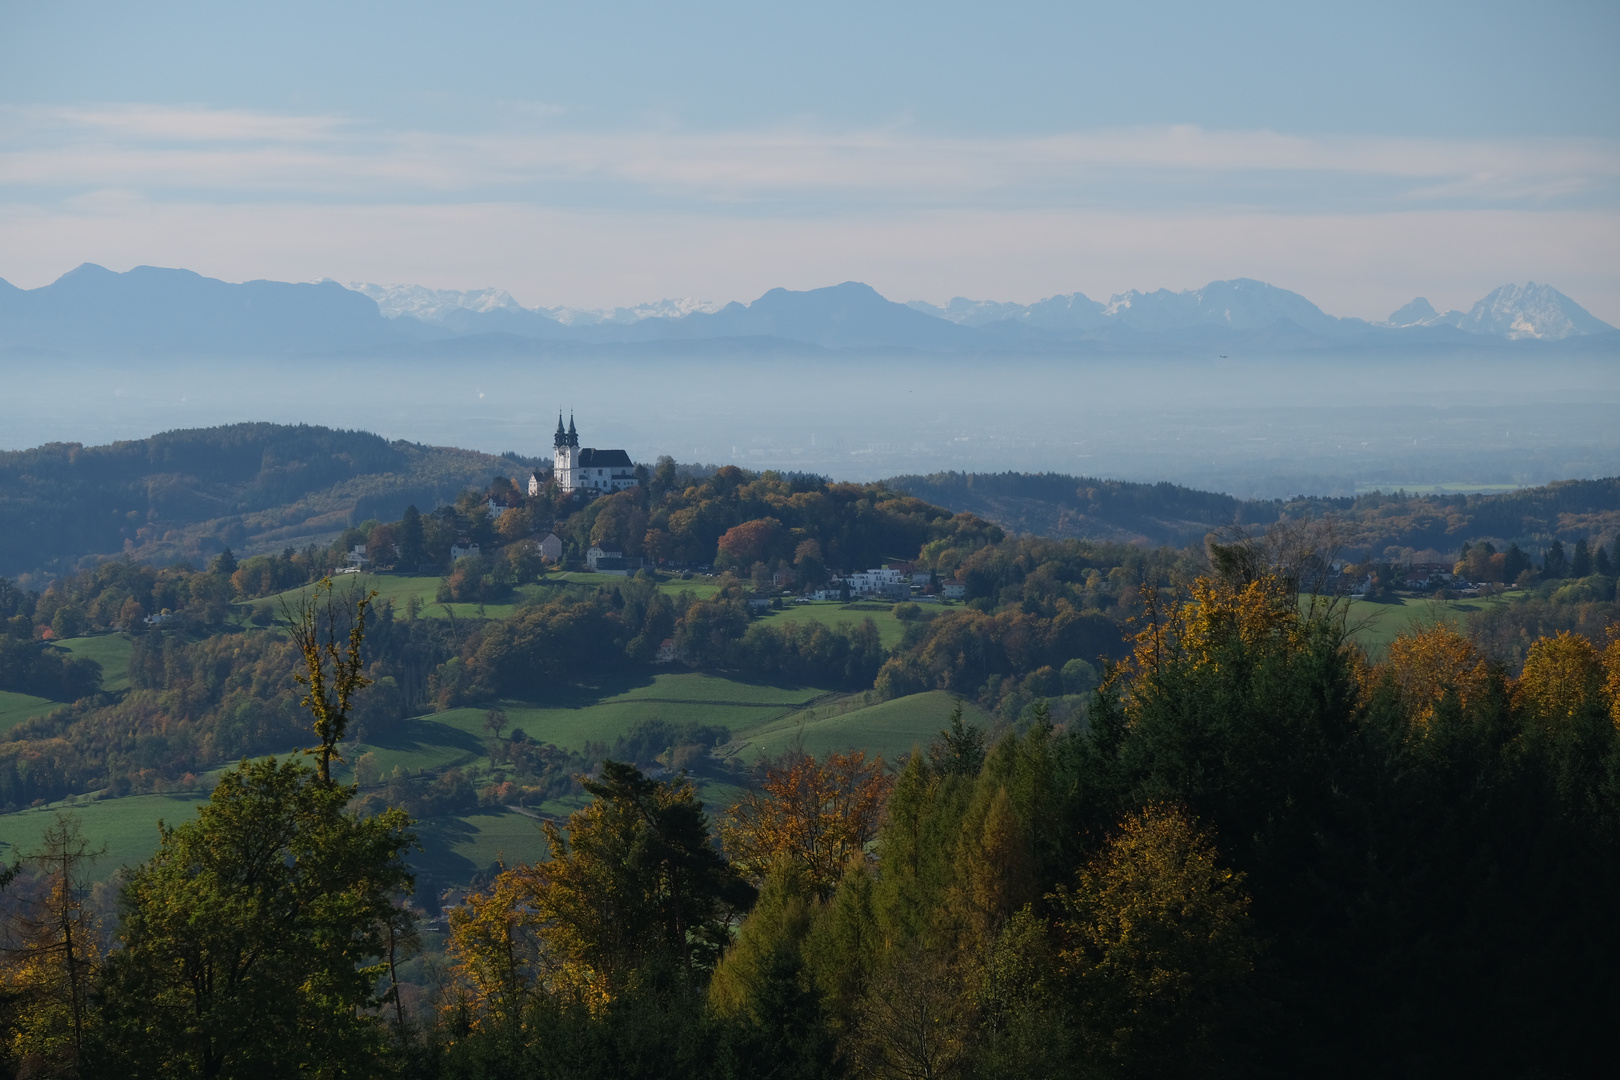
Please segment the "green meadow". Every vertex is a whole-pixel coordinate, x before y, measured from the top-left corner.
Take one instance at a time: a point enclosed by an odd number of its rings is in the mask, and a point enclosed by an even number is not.
[[[507,734],[518,727],[533,738],[580,751],[587,741],[610,744],[640,721],[654,719],[726,726],[732,734],[721,753],[746,763],[797,746],[817,754],[859,747],[891,759],[929,741],[947,722],[954,700],[939,690],[885,702],[872,702],[870,694],[841,695],[810,687],[782,687],[691,672],[667,672],[631,685],[578,691],[572,700],[540,703],[511,700],[495,702],[507,715]],[[33,848],[58,809],[77,813],[90,843],[109,849],[91,872],[97,879],[150,856],[157,846],[157,819],[176,824],[190,818],[219,769],[203,775],[195,792],[103,798],[96,794],[75,797],[56,804],[0,816],[0,857],[10,859]],[[422,850],[412,855],[413,866],[438,885],[461,882],[498,859],[530,861],[545,854],[544,841],[534,817],[501,806],[466,814],[418,822]],[[369,742],[346,742],[340,779],[350,780],[353,761],[370,752],[385,774],[400,766],[409,774],[437,774],[449,768],[487,762],[486,706],[412,717]],[[738,787],[700,777],[700,793],[712,814],[721,810],[739,795]],[[55,703],[22,695],[0,694],[0,717],[33,715]],[[568,799],[545,805],[547,814],[565,814],[584,804],[582,799]],[[986,722],[982,712],[968,704],[968,718]]]
[[[904,625],[892,612],[893,604],[846,604],[835,601],[815,601],[803,604],[786,599],[783,609],[771,611],[760,616],[761,621],[784,624],[794,622],[817,622],[832,626],[845,622],[857,625],[868,617],[877,627],[884,648],[891,648],[900,641],[904,633]]]
[[[47,715],[64,704],[45,698],[9,691],[0,691],[0,732],[6,731],[31,717]]]
[[[420,618],[479,618],[479,603],[457,603],[443,604],[434,599],[441,582],[440,577],[361,573],[338,575],[333,580],[340,593],[350,588],[377,592],[377,604],[392,602],[397,615],[402,617],[411,598],[415,597],[421,604]],[[275,595],[245,602],[254,609],[267,608],[279,619],[284,605],[295,606],[315,588],[313,583]],[[509,602],[483,604],[483,618],[509,618],[524,600],[531,598],[540,590],[541,585],[527,585],[517,588],[515,597]]]
[[[42,807],[0,816],[0,859],[9,862],[36,849],[44,830],[54,822],[59,811],[71,812],[78,817],[85,836],[93,850],[104,845],[106,850],[88,870],[90,878],[104,879],[123,866],[136,864],[150,857],[158,849],[158,820],[174,825],[191,819],[197,806],[206,801],[206,792],[131,795],[115,799],[80,796]]]
[[[1349,600],[1346,612],[1346,624],[1353,640],[1361,644],[1376,656],[1381,654],[1396,636],[1418,627],[1446,622],[1462,629],[1467,617],[1474,613],[1511,602],[1522,594],[1516,590],[1495,596],[1454,600],[1402,597],[1391,603],[1379,603],[1362,600]]]
[[[68,650],[75,658],[93,660],[101,665],[103,676],[103,689],[112,693],[128,688],[128,670],[133,644],[129,636],[121,632],[111,632],[97,635],[66,639],[56,643],[55,647]]]
[[[926,746],[947,723],[957,700],[944,691],[934,690],[887,701],[867,703],[868,694],[855,695],[806,708],[735,734],[727,750],[745,760],[777,755],[795,747],[820,757],[829,752],[862,749],[891,761],[919,746]],[[988,729],[993,725],[988,715],[972,703],[963,702],[964,718]]]

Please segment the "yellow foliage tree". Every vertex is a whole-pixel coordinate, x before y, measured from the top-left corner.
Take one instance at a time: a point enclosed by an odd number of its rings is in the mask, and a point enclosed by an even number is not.
[[[1521,677],[1514,687],[1514,704],[1532,713],[1549,726],[1556,727],[1566,724],[1588,706],[1600,703],[1605,695],[1605,673],[1602,657],[1587,637],[1563,631],[1552,637],[1541,637],[1529,647]]]
[[[1488,666],[1471,641],[1449,624],[1441,623],[1397,636],[1388,648],[1388,664],[1413,722],[1423,728],[1433,718],[1437,707],[1448,691],[1455,691],[1464,708],[1485,691],[1489,681]]]
[[[710,843],[707,820],[689,783],[649,780],[631,765],[605,760],[600,779],[581,778],[594,802],[569,817],[566,831],[547,821],[544,825],[551,856],[542,862],[503,870],[488,891],[469,899],[464,910],[452,916],[450,950],[455,978],[441,1008],[465,1019],[464,1029],[517,1017],[527,999],[540,991],[597,1012],[626,992],[664,976],[680,979],[712,967],[729,938],[731,921],[752,897]]]
[[[1251,653],[1268,645],[1289,646],[1297,642],[1304,629],[1295,594],[1285,580],[1273,574],[1264,573],[1242,584],[1200,577],[1192,583],[1189,600],[1166,605],[1156,590],[1145,585],[1141,591],[1143,608],[1142,627],[1134,637],[1133,662],[1138,672],[1152,676],[1169,664],[1190,662],[1195,666],[1218,663],[1217,656],[1226,647],[1243,644]]]
[[[1124,819],[1109,846],[1080,871],[1074,888],[1054,895],[1063,914],[1057,928],[1066,940],[1058,955],[1062,975],[1073,993],[1084,1040],[1094,1057],[1127,1071],[1154,1075],[1152,1063],[1196,1060],[1191,1048],[1214,1033],[1232,992],[1252,971],[1255,946],[1249,931],[1249,903],[1241,874],[1220,866],[1213,840],[1184,812],[1165,805],[1150,805]]]
[[[519,1023],[532,994],[543,984],[540,921],[532,895],[534,876],[521,870],[504,869],[486,890],[468,895],[463,904],[451,910],[448,920],[451,981],[440,1007],[454,1030],[460,1033],[512,1027]]]
[[[1611,720],[1620,728],[1620,626],[1611,625],[1608,631],[1609,640],[1603,655],[1603,663],[1605,671],[1605,692],[1609,705]]]

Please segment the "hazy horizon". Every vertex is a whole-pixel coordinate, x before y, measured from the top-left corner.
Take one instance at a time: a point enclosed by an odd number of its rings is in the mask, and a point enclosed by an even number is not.
[[[77,265],[183,267],[219,280],[334,281],[506,290],[523,306],[602,309],[683,297],[720,303],[859,280],[892,300],[1027,302],[1077,292],[1092,298],[1250,278],[1296,292],[1330,314],[1379,322],[1416,297],[1462,311],[1504,283],[1548,283],[1609,324],[1620,325],[1619,7],[1577,0],[1542,5],[1370,3],[1357,9],[1173,3],[1148,11],[1035,3],[997,9],[911,4],[766,8],[717,0],[689,10],[636,2],[605,9],[500,3],[453,10],[426,3],[212,7],[162,0],[151,5],[6,6],[0,21],[0,279],[40,288]],[[1126,355],[924,356],[855,350],[749,355],[707,346],[625,353],[431,359],[380,346],[368,359],[284,360],[290,349],[241,349],[233,359],[64,360],[34,340],[4,358],[3,447],[102,441],[247,419],[337,424],[415,441],[545,454],[555,409],[573,406],[590,442],[652,456],[811,470],[850,480],[943,469],[1064,471],[1194,484],[1244,494],[1352,490],[1365,485],[1523,483],[1620,471],[1620,440],[1607,416],[1620,401],[1620,357],[1591,350],[1329,349],[1197,360],[1150,344]]]
[[[1410,357],[1281,356],[1241,361],[1140,357],[1012,358],[990,366],[982,357],[851,355],[822,356],[813,369],[794,358],[651,355],[584,363],[612,378],[611,388],[567,387],[568,360],[496,359],[452,366],[423,359],[366,361],[191,359],[166,363],[66,361],[13,374],[12,387],[39,405],[7,426],[3,449],[21,449],[51,441],[100,443],[173,429],[254,420],[364,429],[391,439],[547,457],[558,409],[573,412],[586,445],[624,448],[644,462],[666,453],[681,461],[811,471],[850,481],[938,471],[1052,471],[1142,481],[1168,480],[1245,497],[1352,493],[1372,486],[1515,485],[1620,473],[1620,427],[1611,423],[1620,395],[1610,356],[1543,357],[1532,371],[1519,359],[1473,354],[1414,365]]]

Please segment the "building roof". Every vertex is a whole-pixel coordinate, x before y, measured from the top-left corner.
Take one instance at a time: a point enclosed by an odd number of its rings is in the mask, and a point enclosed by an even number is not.
[[[632,469],[633,464],[626,451],[619,449],[602,449],[586,448],[580,451],[579,466],[583,468],[613,468]]]

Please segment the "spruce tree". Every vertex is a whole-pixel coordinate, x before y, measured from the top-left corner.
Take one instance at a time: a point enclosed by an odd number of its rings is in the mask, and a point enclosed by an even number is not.
[[[1509,547],[1505,554],[1504,571],[1504,579],[1509,585],[1515,582],[1524,571],[1534,568],[1531,560],[1514,541]]]
[[[1550,579],[1557,579],[1567,577],[1569,572],[1568,562],[1564,547],[1561,541],[1555,539],[1546,551],[1543,564],[1543,575]]]
[[[1570,562],[1570,576],[1574,578],[1583,578],[1593,573],[1593,559],[1586,537],[1581,537],[1576,543]]]

